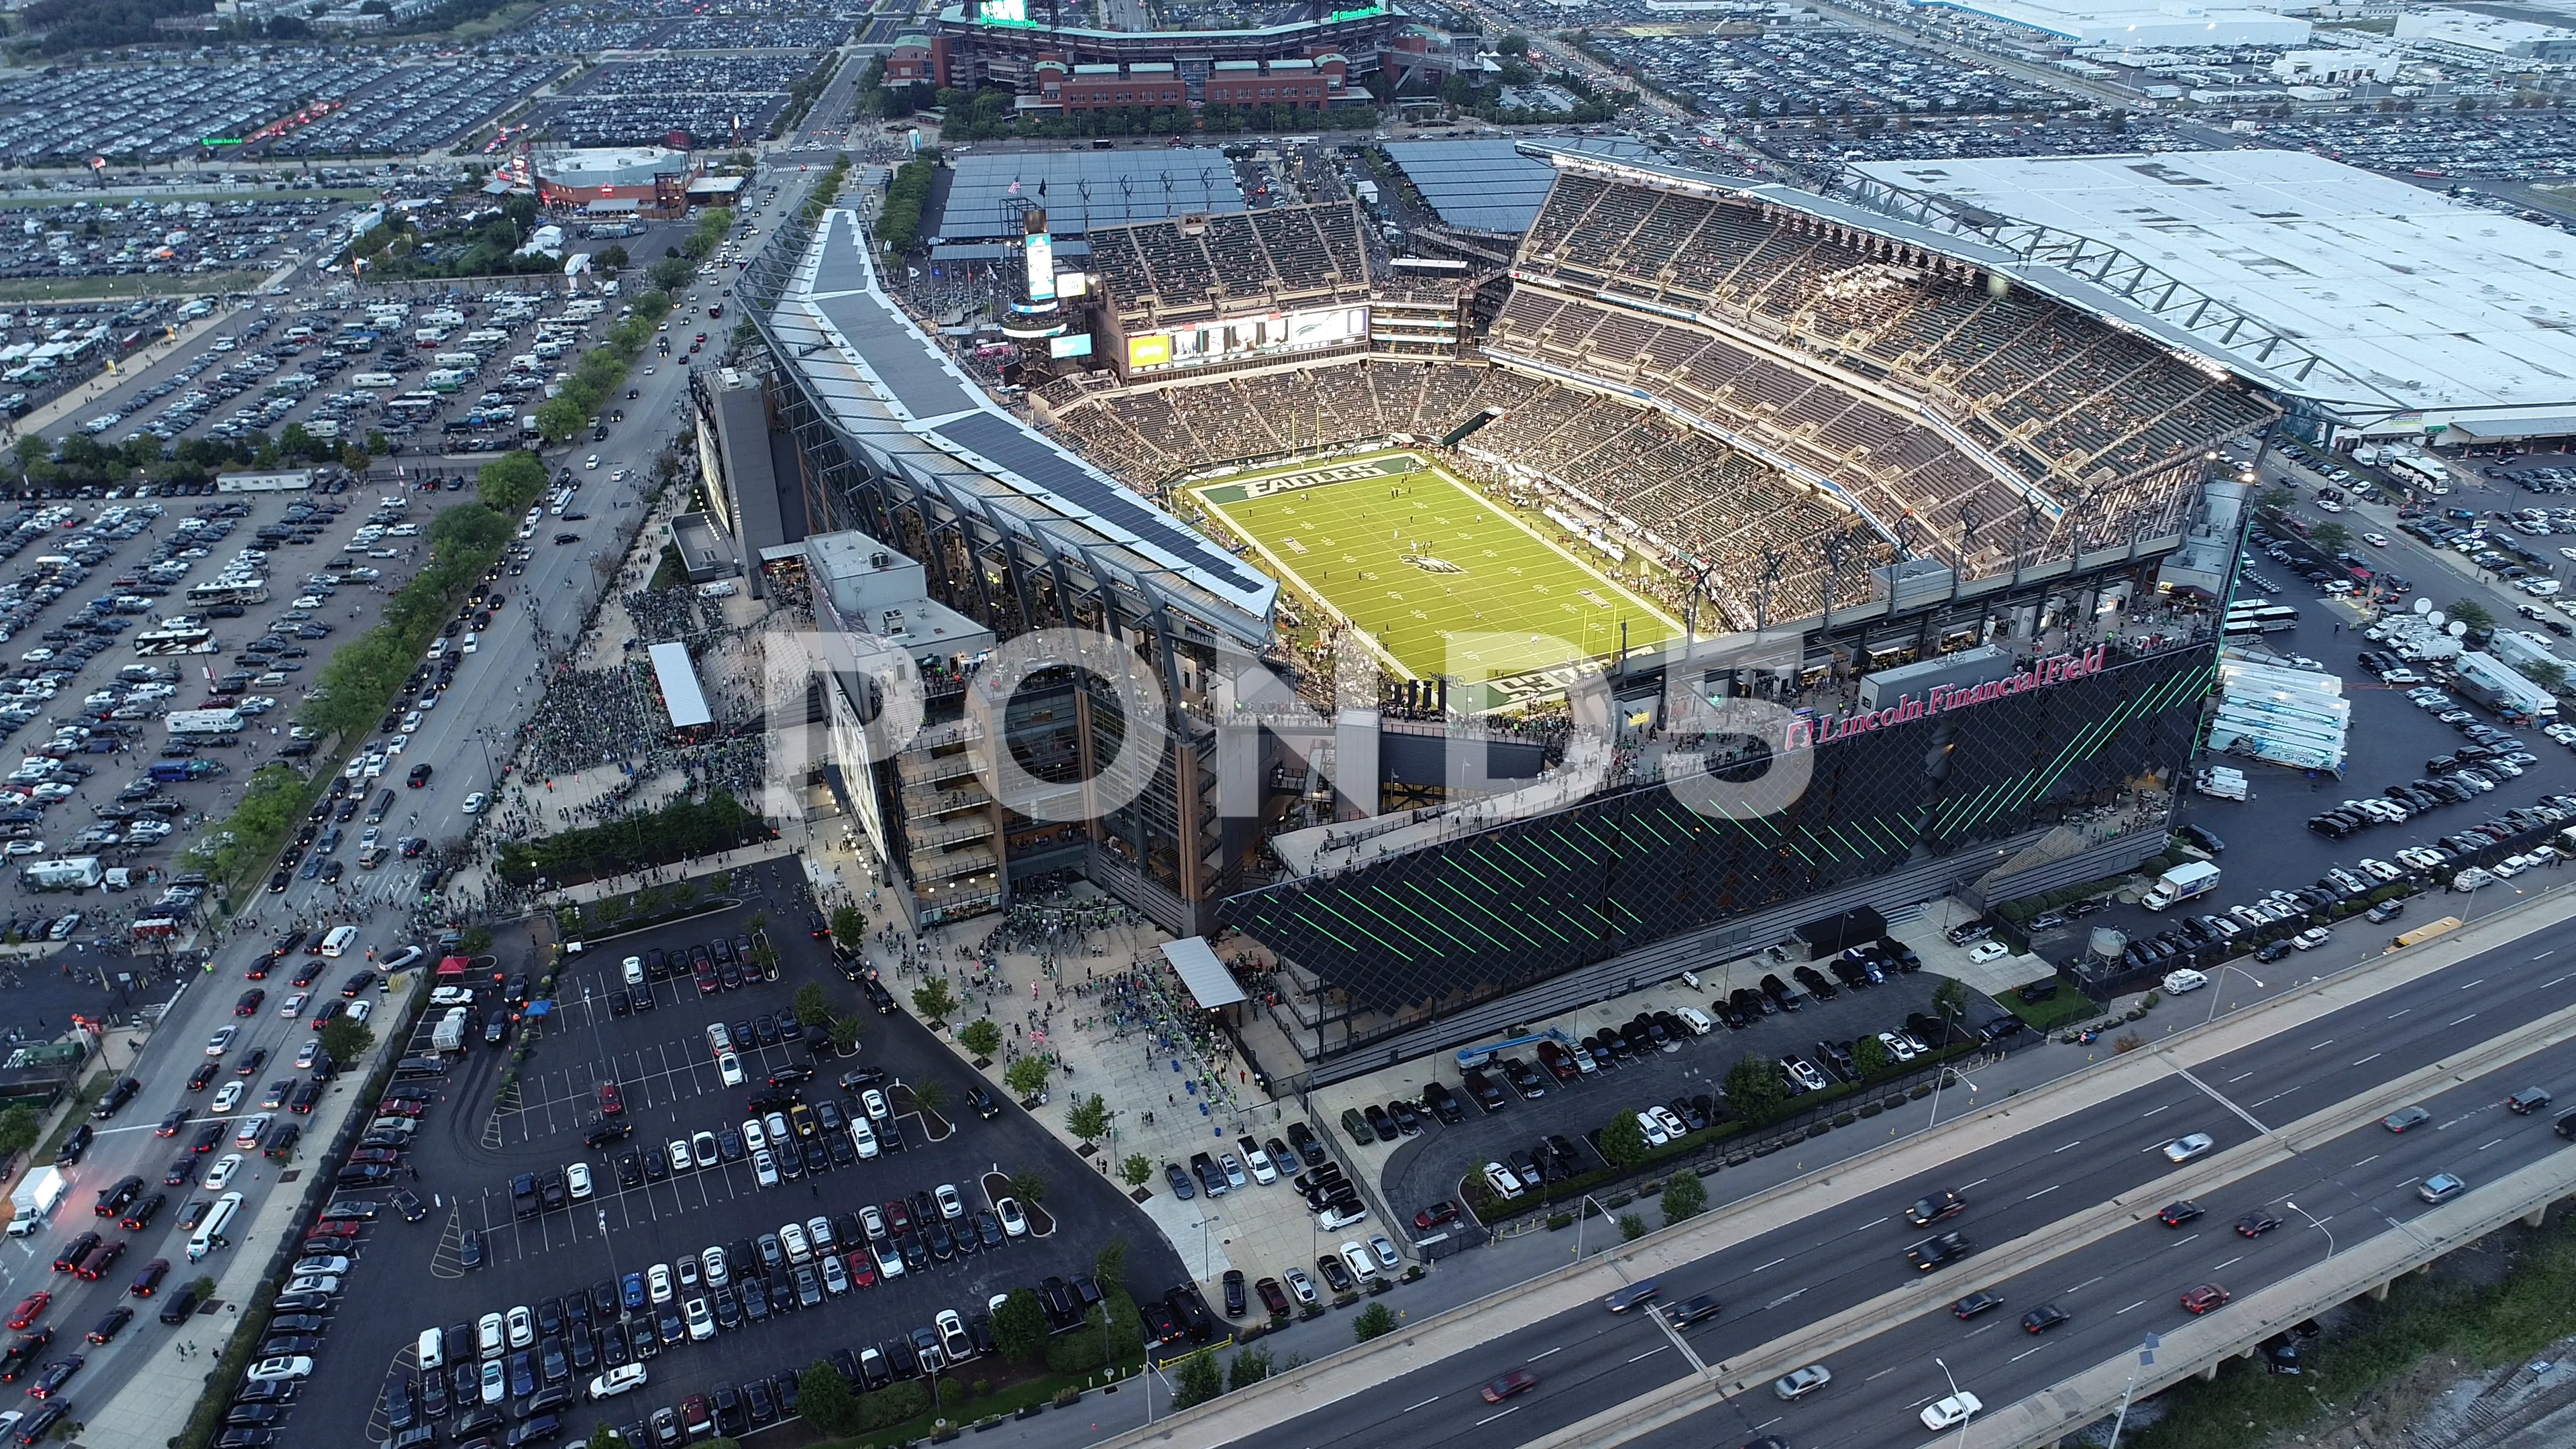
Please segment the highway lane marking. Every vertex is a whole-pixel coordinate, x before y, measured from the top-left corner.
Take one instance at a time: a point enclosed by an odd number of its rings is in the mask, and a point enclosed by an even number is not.
[[[1961,1190],[1962,1192],[1985,1184],[1990,1179],[1980,1178],[1964,1185]]]
[[[2393,1020],[2410,1012],[2412,1008],[2403,1008],[2398,1011],[2392,1013],[2385,1019]]]
[[[1753,1272],[1763,1271],[1770,1267],[1778,1265],[1786,1261],[1785,1257],[1779,1257],[1758,1266]]]
[[[2081,1144],[2082,1139],[2077,1139],[2052,1150],[2052,1156],[2071,1149]]]
[[[1895,1366],[1891,1366],[1871,1375],[1862,1382],[1874,1382],[1874,1381],[1896,1371]]]
[[[2150,1118],[2170,1109],[2173,1104],[2168,1103],[2157,1107],[2143,1114],[2142,1118]]]
[[[2445,1024],[2454,1027],[2473,1019],[2478,1014],[2474,1012]]]
[[[1558,1345],[1534,1355],[1528,1361],[1533,1363],[1563,1350],[1564,1345]]]
[[[2242,1254],[2240,1256],[2232,1258],[2214,1266],[2210,1271],[2214,1273],[2222,1271],[2243,1260]]]
[[[1660,1344],[1650,1349],[1626,1360],[1626,1362],[1632,1364],[1666,1351],[1671,1346],[1667,1344]]]
[[[2128,1312],[2145,1305],[2148,1300],[2140,1300],[2121,1309],[2117,1310],[2114,1316],[2124,1315]]]
[[[2026,1196],[2025,1201],[2033,1200],[2058,1190],[2059,1185],[2054,1184],[2039,1191]]]
[[[1408,1413],[1425,1406],[1438,1402],[1441,1396],[1436,1395],[1409,1406],[1401,1412]]]
[[[2535,955],[2531,960],[2538,961],[2554,954],[2556,948],[2550,948]]]
[[[2365,1065],[2380,1058],[2384,1054],[2376,1052],[2351,1064],[2354,1066]]]
[[[1477,1421],[1478,1427],[1490,1424],[1517,1411],[1518,1405],[1505,1409],[1500,1413]]]
[[[2329,1038],[2320,1041],[2305,1050],[2312,1052],[2332,1044],[2335,1039]]]
[[[2373,1155],[2353,1164],[2352,1167],[2356,1169],[2362,1166],[2365,1166],[2379,1159],[2380,1154],[2373,1154]]]
[[[1808,1289],[1802,1288],[1775,1299],[1764,1305],[1765,1310],[1775,1309],[1792,1301],[1796,1298],[1803,1295]]]
[[[2200,1235],[2195,1232],[2172,1241],[2169,1246],[2180,1247],[2196,1239]]]
[[[2071,1294],[2105,1280],[2101,1275],[2097,1276],[2062,1291],[2066,1294]]]
[[[2462,990],[2467,990],[2479,985],[2483,984],[2483,977],[2462,985],[2457,989]]]
[[[1892,1220],[1890,1217],[1883,1217],[1867,1224],[1861,1226],[1863,1227],[1854,1231],[1864,1231],[1870,1228],[1884,1224]]]
[[[2560,984],[2570,979],[2576,979],[2576,972],[2550,980],[2541,984],[2543,989]]]
[[[2504,1139],[2498,1138],[2481,1145],[2477,1150],[2481,1152],[2501,1143]]]
[[[1994,1320],[1970,1332],[1966,1337],[1976,1336],[1995,1327],[2002,1320]]]
[[[2038,1352],[2047,1345],[2043,1343],[2014,1356],[2009,1361],[2017,1362]]]
[[[2248,1079],[2257,1074],[2253,1071],[2249,1071],[2229,1079],[2227,1084],[2231,1085]]]

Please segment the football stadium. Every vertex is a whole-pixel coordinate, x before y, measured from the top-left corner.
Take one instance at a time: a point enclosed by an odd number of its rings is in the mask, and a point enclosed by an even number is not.
[[[1545,153],[1555,179],[1522,238],[1416,233],[1390,258],[1355,204],[1288,205],[1087,227],[1084,259],[1031,280],[1014,336],[1052,338],[1013,390],[973,378],[905,307],[848,210],[793,233],[747,275],[775,367],[758,379],[786,497],[814,535],[849,534],[867,577],[814,579],[819,622],[882,637],[891,614],[868,580],[901,574],[944,628],[896,635],[930,690],[926,725],[907,740],[876,739],[865,681],[819,690],[812,712],[834,743],[812,778],[880,845],[897,899],[923,921],[989,909],[1029,886],[1081,876],[1180,935],[1247,940],[1277,962],[1258,999],[1230,1003],[1228,1021],[1271,1078],[1325,1082],[1766,948],[1817,950],[1951,893],[2002,900],[2111,874],[2156,853],[2217,662],[2217,621],[2249,500],[2221,447],[2266,436],[2283,415],[2277,393],[2078,274],[1842,200],[1595,154]],[[981,699],[996,642],[1066,627],[1102,637],[1160,696],[1081,668],[1015,672],[1005,697]],[[1705,779],[1797,781],[1753,809],[1696,805]],[[998,742],[1035,780],[1002,788],[972,763]],[[1729,700],[1769,710],[1759,734],[1707,722]]]

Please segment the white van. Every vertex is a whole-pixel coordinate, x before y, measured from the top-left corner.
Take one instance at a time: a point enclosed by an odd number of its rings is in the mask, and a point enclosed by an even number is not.
[[[337,958],[344,956],[355,943],[359,934],[358,928],[352,925],[342,925],[331,930],[325,937],[321,946],[321,954],[326,957]]]
[[[218,1199],[198,1227],[187,1248],[187,1257],[190,1262],[199,1262],[215,1250],[231,1245],[225,1233],[239,1211],[244,1196],[240,1192],[228,1192]]]
[[[1713,1030],[1714,1022],[1697,1008],[1685,1006],[1676,1009],[1676,1017],[1696,1035],[1707,1035]],[[1576,1053],[1577,1062],[1582,1062],[1589,1053]]]
[[[417,1367],[424,1372],[440,1369],[444,1364],[442,1330],[434,1327],[422,1331],[419,1336],[417,1350]]]

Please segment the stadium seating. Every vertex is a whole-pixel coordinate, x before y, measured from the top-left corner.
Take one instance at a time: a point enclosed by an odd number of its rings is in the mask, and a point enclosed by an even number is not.
[[[1269,302],[1311,297],[1365,298],[1370,279],[1358,207],[1347,203],[1270,209],[1091,229],[1084,237],[1091,250],[1091,269],[1124,316],[1139,317],[1223,311],[1226,302]]]

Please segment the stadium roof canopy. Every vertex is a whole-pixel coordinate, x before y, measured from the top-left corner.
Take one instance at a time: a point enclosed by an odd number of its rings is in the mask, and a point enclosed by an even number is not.
[[[1091,227],[1160,220],[1196,213],[1245,210],[1245,200],[1231,163],[1213,147],[1154,150],[971,153],[956,160],[936,225],[924,230],[947,242],[1018,237],[1021,233],[1020,212],[1030,207],[1045,208],[1052,235],[1080,235]]]
[[[2239,150],[2194,153],[1863,162],[1850,172],[1882,189],[1872,204],[2041,259],[2189,329],[2192,350],[2301,398],[2351,426],[2390,432],[2475,422],[2490,436],[2525,419],[2576,413],[2576,238],[2489,210],[2461,205],[2435,192],[2299,151]],[[2314,359],[2284,378],[2285,356],[2294,352]],[[2239,320],[2214,328],[2183,319],[2232,316]]]
[[[1135,592],[1172,603],[1252,644],[1265,643],[1279,585],[1002,409],[885,295],[854,212],[838,208],[826,214],[767,322],[780,354],[853,451],[1002,525],[1082,557]]]
[[[1462,229],[1518,236],[1526,232],[1537,216],[1557,173],[1547,160],[1523,154],[1512,138],[1389,142],[1383,148],[1444,224]],[[1643,144],[1623,139],[1566,138],[1553,142],[1559,150],[1629,159],[1645,158],[1653,154]]]

